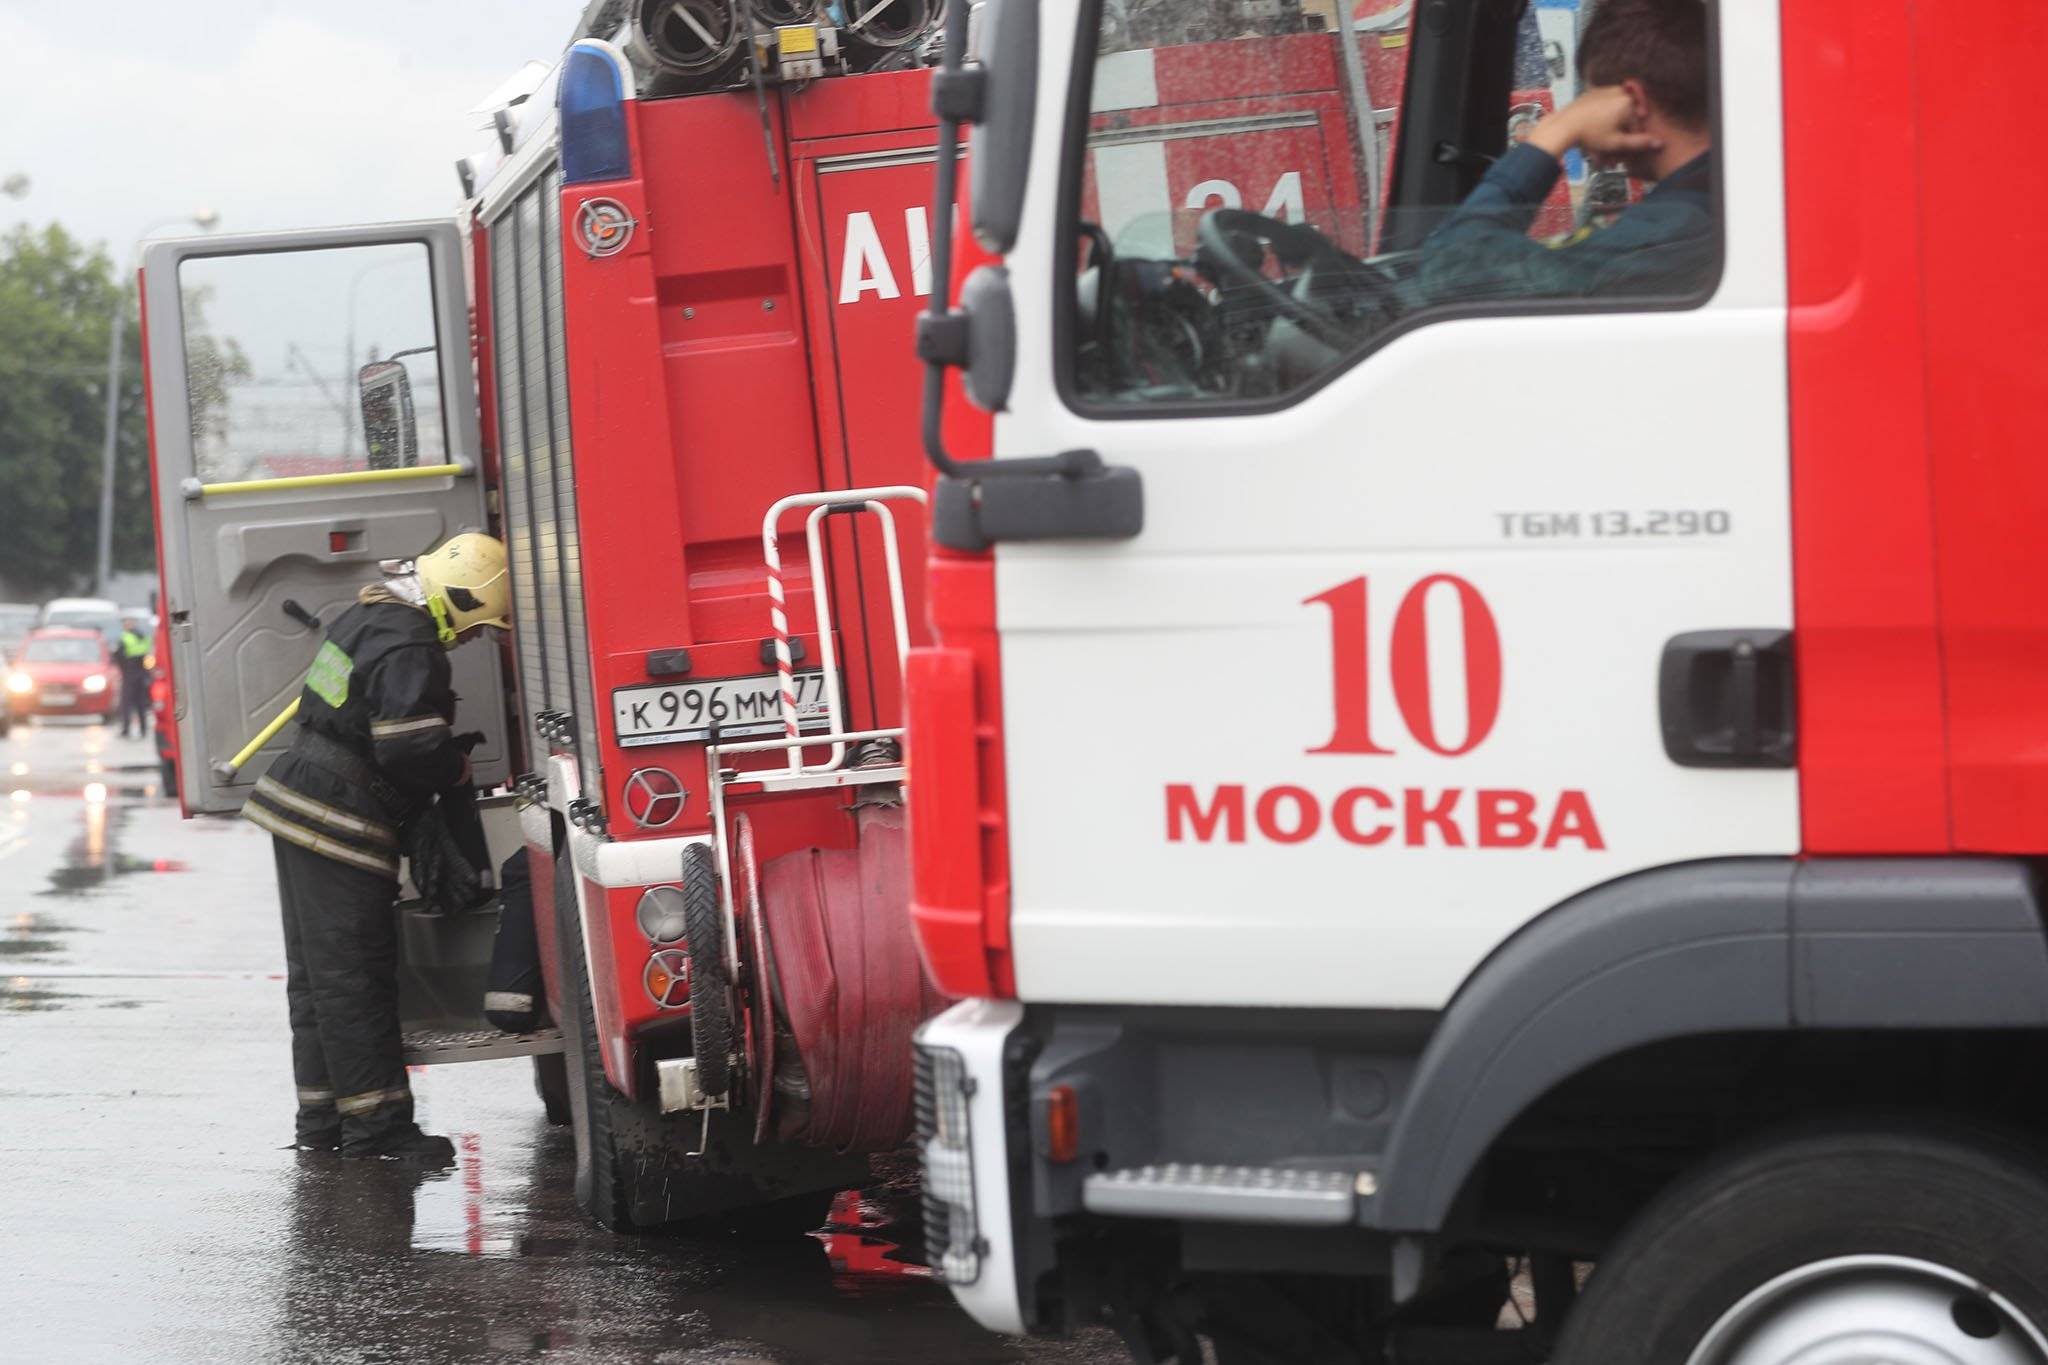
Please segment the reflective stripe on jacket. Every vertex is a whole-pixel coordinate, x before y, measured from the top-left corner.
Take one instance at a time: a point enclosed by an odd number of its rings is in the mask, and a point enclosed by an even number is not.
[[[300,700],[298,724],[372,767],[394,800],[417,803],[455,784],[463,770],[464,755],[450,731],[455,708],[449,659],[427,611],[369,589],[332,626],[309,671]],[[335,860],[395,878],[398,870],[400,822],[404,815],[370,788],[319,757],[318,745],[300,736],[263,776],[244,808],[244,815],[276,836]]]

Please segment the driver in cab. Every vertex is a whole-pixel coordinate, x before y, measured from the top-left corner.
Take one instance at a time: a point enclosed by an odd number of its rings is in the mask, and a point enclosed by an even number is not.
[[[1577,63],[1587,87],[1579,97],[1539,122],[1524,142],[1508,150],[1425,244],[1418,285],[1432,303],[1509,298],[1679,294],[1692,292],[1712,278],[1719,250],[1712,200],[1713,160],[1708,102],[1707,9],[1701,0],[1603,0],[1582,35]],[[1656,184],[1644,197],[1605,227],[1587,227],[1553,243],[1531,239],[1527,232],[1563,171],[1562,158],[1574,148],[1597,160],[1623,166],[1631,177]]]

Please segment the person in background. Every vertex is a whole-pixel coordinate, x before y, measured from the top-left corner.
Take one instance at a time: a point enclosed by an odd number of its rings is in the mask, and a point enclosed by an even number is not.
[[[152,664],[149,637],[143,632],[143,623],[132,616],[123,619],[118,645],[118,659],[121,683],[120,706],[120,736],[130,738],[132,722],[136,737],[146,737],[149,732],[149,675]]]
[[[397,895],[403,828],[440,795],[471,781],[467,749],[451,729],[457,707],[447,650],[489,628],[508,629],[511,595],[504,544],[489,535],[464,532],[415,561],[384,561],[384,579],[366,587],[330,627],[304,682],[293,743],[257,781],[242,814],[273,836],[282,910],[297,1108],[295,1147],[433,1166],[453,1165],[453,1144],[418,1128],[403,1058],[397,998]]]

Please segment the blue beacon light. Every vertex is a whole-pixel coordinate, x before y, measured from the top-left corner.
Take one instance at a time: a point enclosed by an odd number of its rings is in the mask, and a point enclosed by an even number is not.
[[[560,157],[564,183],[574,184],[621,179],[631,175],[631,157],[624,108],[628,78],[622,68],[623,58],[608,44],[586,39],[574,43],[564,59],[557,95],[560,130]]]

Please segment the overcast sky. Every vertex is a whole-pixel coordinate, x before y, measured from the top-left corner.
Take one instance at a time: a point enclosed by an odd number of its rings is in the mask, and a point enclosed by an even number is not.
[[[24,199],[0,198],[0,228],[55,221],[125,257],[137,236],[152,225],[209,207],[221,214],[220,232],[247,231],[438,216],[451,212],[460,194],[453,162],[490,141],[489,127],[468,111],[530,58],[553,64],[583,8],[581,0],[356,0],[334,5],[302,0],[0,0],[0,179],[25,174],[31,183]]]

